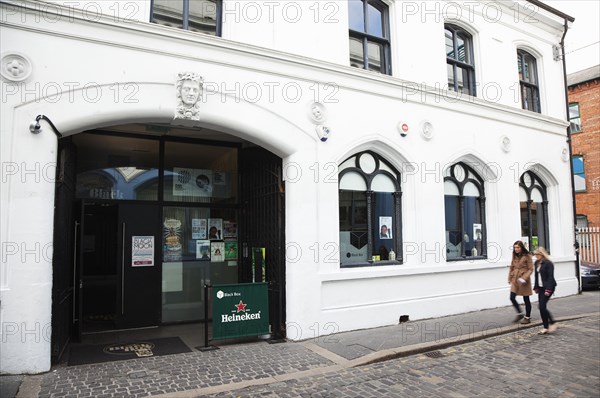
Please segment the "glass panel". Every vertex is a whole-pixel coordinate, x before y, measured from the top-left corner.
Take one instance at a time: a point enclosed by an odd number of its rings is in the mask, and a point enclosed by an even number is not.
[[[445,32],[445,37],[446,51],[447,57],[449,57],[454,59],[455,58],[454,49],[453,34],[451,30],[446,29]]]
[[[339,182],[339,189],[343,190],[358,191],[366,191],[367,187],[366,182],[362,175],[356,172],[348,172],[342,176]]]
[[[573,170],[574,176],[574,183],[575,187],[574,187],[576,191],[586,191],[586,185],[584,167],[584,160],[582,156],[574,156],[572,159]]]
[[[569,118],[571,126],[571,131],[574,132],[578,132],[582,131],[581,128],[580,112],[579,105],[578,103],[574,103],[569,105]]]
[[[376,8],[372,4],[368,4],[367,10],[368,16],[368,33],[374,36],[384,37],[383,32],[383,15],[382,11]]]
[[[534,247],[542,246],[543,247],[548,248],[548,241],[545,230],[545,223],[544,218],[545,220],[543,208],[541,205],[535,204],[537,206],[535,216],[536,230],[536,234],[533,238]],[[536,243],[536,235],[537,237],[537,246]]]
[[[460,195],[458,187],[454,182],[448,180],[444,182],[444,191],[445,195],[459,196]]]
[[[524,237],[528,237],[530,228],[529,227],[528,214],[527,201],[521,201],[520,204],[520,210],[521,232],[521,236]]]
[[[467,94],[471,95],[470,80],[470,70],[465,68],[462,68],[457,66],[457,76],[456,76],[458,80],[458,91]]]
[[[475,197],[479,197],[480,193],[478,188],[474,183],[470,182],[469,182],[465,184],[464,189],[463,195],[466,196]]]
[[[453,174],[457,181],[462,182],[464,181],[467,176],[468,171],[465,168],[459,164],[458,164],[453,167]]]
[[[538,106],[537,105],[537,88],[529,86],[522,86],[522,90],[523,100],[524,109],[532,111],[537,111]]]
[[[195,321],[203,319],[203,286],[210,283],[210,263],[199,261],[191,262],[164,262],[162,266],[162,323],[174,322]]]
[[[543,197],[539,189],[535,188],[532,191],[531,198],[534,202],[541,203],[543,202]]]
[[[217,0],[197,0],[189,2],[189,30],[199,32],[216,35],[217,21],[216,22],[217,10]]]
[[[533,84],[537,84],[536,67],[535,59],[530,56],[526,55],[525,54],[524,60],[525,64],[523,65],[525,66],[524,73],[524,80],[528,82]]]
[[[394,180],[388,176],[383,174],[379,174],[374,177],[371,183],[371,190],[378,192],[395,192],[396,188]]]
[[[569,118],[571,119],[580,117],[579,110],[579,105],[578,103],[574,103],[569,105]]]
[[[77,146],[78,152],[76,187],[76,198],[128,200],[158,200],[158,192],[159,141],[155,140],[82,133],[73,137],[73,143]]]
[[[519,187],[519,200],[522,202],[526,202],[528,201],[528,197],[527,193],[523,187]]]
[[[383,56],[383,46],[379,44],[371,42],[368,42],[368,69],[374,71],[384,73],[384,69],[382,64]]]
[[[459,33],[456,37],[457,45],[457,54],[458,52],[456,59],[462,62],[469,63],[468,60],[467,55],[468,45],[464,37],[464,35]]]
[[[152,12],[152,22],[176,28],[183,28],[183,0],[154,0]]]
[[[459,198],[456,196],[445,195],[444,199],[445,205],[445,222],[446,244],[446,258],[451,259],[456,258],[461,256],[462,246],[462,239],[460,230],[459,209]]]
[[[523,69],[522,56],[519,52],[518,55],[518,66],[519,80],[523,80]]]
[[[482,254],[482,238],[483,230],[480,215],[480,199],[473,197],[464,197],[464,223],[465,229],[463,237],[464,249],[464,256],[476,256]]]
[[[349,25],[350,29],[361,32],[365,32],[365,23],[363,3],[361,0],[348,0],[349,21]]]
[[[355,167],[356,167],[356,157],[353,157],[343,162],[338,168],[338,173],[348,168]]]
[[[354,67],[360,68],[364,68],[364,55],[363,42],[362,40],[350,37],[350,65]]]
[[[204,284],[227,283],[237,283],[239,253],[237,235],[237,219],[235,210],[181,207],[165,207],[163,211],[162,240],[163,258],[162,289],[162,322],[176,322],[198,320],[203,317],[203,301],[202,288]]]
[[[451,64],[447,64],[448,84],[448,90],[455,91],[456,91],[455,87],[454,70],[454,66]]]
[[[362,170],[362,171],[368,174],[372,173],[376,170],[376,166],[377,166],[375,158],[371,155],[367,153],[360,155],[359,165]]]
[[[356,263],[366,263],[368,260],[367,212],[366,197],[364,192],[358,192],[339,190],[339,197],[340,240],[340,257],[341,265],[346,265]]]
[[[389,250],[398,251],[394,244],[395,240],[394,222],[395,218],[394,205],[394,196],[390,193],[375,193],[373,196],[373,214],[374,218],[373,223],[373,243],[374,241],[373,255],[378,256],[380,260],[389,260]]]
[[[238,153],[236,148],[222,147],[176,142],[166,142],[165,147],[165,166],[164,201],[215,203],[237,203],[237,161]]]

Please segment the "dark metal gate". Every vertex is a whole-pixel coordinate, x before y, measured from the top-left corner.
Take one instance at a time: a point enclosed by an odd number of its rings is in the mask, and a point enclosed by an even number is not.
[[[53,273],[52,296],[52,321],[51,354],[52,362],[55,363],[59,361],[71,337],[76,303],[74,297],[74,264],[76,247],[74,240],[78,233],[74,209],[75,187],[75,172],[76,151],[69,138],[59,140],[55,192],[55,200],[53,246]]]
[[[269,304],[270,322],[274,339],[280,339],[285,338],[285,186],[282,177],[282,159],[275,155],[261,148],[248,148],[240,150],[240,162],[239,167],[240,173],[242,206],[240,228],[240,240],[242,244],[242,266],[240,270],[240,282],[252,282],[251,265],[251,251],[253,247],[266,247],[265,264],[266,280],[269,286]]]

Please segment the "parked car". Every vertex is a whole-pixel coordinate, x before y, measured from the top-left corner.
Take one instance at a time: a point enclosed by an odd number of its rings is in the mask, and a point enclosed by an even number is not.
[[[600,264],[582,261],[580,264],[580,270],[582,285],[581,285],[583,290],[598,289],[600,286]]]

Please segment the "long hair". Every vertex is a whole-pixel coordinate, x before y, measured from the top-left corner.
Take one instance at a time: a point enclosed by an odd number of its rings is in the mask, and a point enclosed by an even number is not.
[[[552,261],[548,253],[545,249],[546,248],[539,246],[535,251],[537,259],[538,260]]]
[[[529,254],[529,252],[522,241],[518,240],[513,244],[513,248],[512,257],[514,261],[517,257],[520,257],[524,255]],[[517,245],[521,248],[521,252],[518,256],[514,249],[514,246]]]

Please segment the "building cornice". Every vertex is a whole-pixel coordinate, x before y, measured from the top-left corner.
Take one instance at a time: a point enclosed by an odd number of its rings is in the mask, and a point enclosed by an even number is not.
[[[415,103],[511,124],[562,134],[568,123],[563,120],[465,95],[459,98],[455,97],[456,93],[382,74],[327,62],[320,60],[202,34],[140,21],[128,23],[116,22],[109,16],[96,16],[93,22],[83,15],[82,9],[65,8],[52,2],[52,9],[56,9],[56,18],[63,12],[69,12],[69,23],[41,23],[34,26],[18,20],[8,21],[4,15],[2,26],[25,31],[107,46],[211,64],[263,74],[268,73],[282,78],[309,83],[335,84],[338,88],[367,94],[374,94],[408,103]],[[110,29],[119,33],[133,35],[137,38],[152,39],[152,46],[137,45],[141,40],[127,40],[115,42],[84,29],[77,29],[81,25]],[[35,13],[39,5],[29,0],[15,1],[1,1],[21,9],[25,12]],[[247,60],[261,60],[260,67]],[[178,51],[172,48],[187,47],[185,51]],[[206,53],[197,50],[202,47],[206,48]],[[63,28],[72,25],[72,30]],[[233,61],[233,55],[239,59]],[[91,32],[86,35],[80,32]]]

